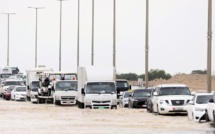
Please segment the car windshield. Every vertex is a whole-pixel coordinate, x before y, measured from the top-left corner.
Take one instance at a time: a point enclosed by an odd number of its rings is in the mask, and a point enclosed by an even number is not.
[[[5,81],[4,84],[4,86],[15,85],[23,85],[24,84],[23,81]]]
[[[147,97],[147,94],[150,94],[150,90],[136,90],[138,91],[134,91],[133,96],[134,97]]]
[[[32,84],[32,88],[38,88],[39,86],[39,81],[33,81]]]
[[[199,95],[198,97],[197,95],[196,103],[199,104],[206,104],[209,100],[213,98],[213,95]]]
[[[115,88],[115,84],[112,82],[91,82],[93,83],[88,83],[87,86],[86,93],[89,94],[95,94],[110,93],[114,93],[116,92]]]
[[[132,93],[128,92],[125,92],[124,97],[125,98],[129,98],[129,95]]]
[[[190,91],[189,91],[188,87],[164,87],[160,89],[159,95],[191,95]]]
[[[36,92],[38,91],[38,88],[32,88],[31,91]]]
[[[57,91],[72,90],[77,90],[77,81],[60,81],[56,83],[56,87],[55,90]]]
[[[16,90],[17,92],[21,92],[26,91],[26,87],[17,87]]]
[[[128,83],[125,81],[117,81],[116,84],[116,86],[121,88],[122,87],[127,88],[128,87]]]

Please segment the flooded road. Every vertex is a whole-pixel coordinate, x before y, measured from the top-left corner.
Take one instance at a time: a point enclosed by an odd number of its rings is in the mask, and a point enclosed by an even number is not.
[[[75,106],[56,106],[52,104],[34,104],[27,102],[7,101],[0,99],[0,133],[3,134],[69,134],[95,134],[93,133],[102,134],[143,134],[141,133],[148,134],[215,134],[214,128],[211,123],[201,123],[190,121],[188,120],[187,116],[181,115],[170,115],[172,116],[157,115],[149,113],[144,109],[124,109],[120,108],[116,110],[111,110],[99,109],[95,110],[89,109],[80,109]]]

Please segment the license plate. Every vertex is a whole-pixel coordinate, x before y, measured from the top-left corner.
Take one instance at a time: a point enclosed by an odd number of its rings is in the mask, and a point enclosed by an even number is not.
[[[104,109],[104,107],[102,106],[100,106],[99,109]]]
[[[173,111],[182,110],[184,109],[182,108],[173,108]]]

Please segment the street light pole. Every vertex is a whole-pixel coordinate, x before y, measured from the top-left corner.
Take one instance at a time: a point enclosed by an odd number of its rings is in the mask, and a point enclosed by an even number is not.
[[[113,66],[116,67],[116,0],[113,0]]]
[[[212,45],[212,0],[208,0],[208,37],[207,35],[208,40],[208,44],[207,57],[207,92],[210,93],[211,91],[211,61]]]
[[[60,2],[60,28],[59,41],[59,71],[61,71],[61,34],[62,20],[62,1],[65,1],[63,0],[59,0]]]
[[[146,0],[146,28],[145,43],[145,88],[148,88],[148,53],[149,49],[148,44],[148,21],[149,17],[148,19],[149,12],[149,8],[148,10],[149,4],[148,0]]]
[[[94,65],[94,0],[92,0],[92,46],[91,51],[92,49],[91,56],[91,65]]]
[[[78,18],[77,31],[77,68],[79,65],[79,34],[80,34],[79,30],[80,24],[79,25],[80,21],[80,0],[78,0]]]
[[[8,17],[8,34],[7,47],[7,66],[9,66],[9,16],[12,15],[17,14],[15,13],[1,13],[7,15]]]
[[[35,29],[35,67],[37,67],[37,24],[38,16],[37,18],[38,14],[37,16],[38,12],[37,14],[38,9],[44,9],[44,7],[27,7],[30,8],[37,10],[36,11],[36,22],[35,26],[36,24]]]

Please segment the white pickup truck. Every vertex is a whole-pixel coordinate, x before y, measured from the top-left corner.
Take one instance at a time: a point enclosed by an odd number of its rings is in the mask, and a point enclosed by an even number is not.
[[[186,104],[191,100],[193,96],[192,96],[190,91],[188,87],[186,85],[182,84],[163,84],[155,87],[155,91],[153,94],[152,105],[152,110],[158,114],[168,114],[183,113],[187,114],[187,108]]]

